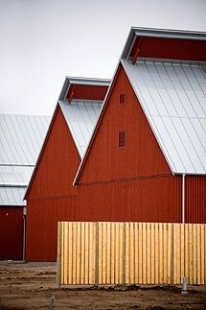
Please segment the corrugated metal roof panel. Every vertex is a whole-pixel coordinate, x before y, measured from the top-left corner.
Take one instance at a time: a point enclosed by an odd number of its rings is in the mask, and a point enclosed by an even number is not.
[[[51,117],[41,116],[15,115],[0,115],[0,205],[10,206],[8,205],[22,206],[26,204],[23,201],[24,195],[28,184],[44,139],[48,128]]]
[[[72,135],[77,148],[81,157],[82,158],[90,139],[92,134],[100,112],[102,101],[91,101],[73,100],[70,104],[66,101],[58,101],[64,116]]]
[[[7,185],[11,184],[12,185],[19,185],[21,184],[28,185],[33,169],[33,166],[18,166],[4,165],[0,165],[0,185]]]
[[[1,149],[0,156],[0,164],[9,164],[30,165],[34,165],[37,159],[38,154],[47,130],[51,117],[41,116],[15,115],[0,115],[0,145]]]
[[[25,206],[26,204],[26,203],[23,199],[25,194],[26,188],[27,187],[5,187],[0,186],[0,206]]]
[[[203,64],[180,62],[168,62],[138,60],[134,66],[126,60],[122,62],[134,89],[162,150],[171,168],[174,173],[199,174],[206,174],[206,70]]]

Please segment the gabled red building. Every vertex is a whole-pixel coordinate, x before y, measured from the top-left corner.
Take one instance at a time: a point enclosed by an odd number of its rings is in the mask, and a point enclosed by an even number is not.
[[[77,187],[72,185],[75,175],[88,143],[99,115],[102,103],[108,88],[109,80],[104,80],[73,78],[66,78],[43,146],[39,157],[25,197],[27,201],[27,216],[26,247],[26,257],[27,261],[56,261],[57,229],[57,221],[67,221],[77,217]]]
[[[80,135],[72,133],[65,116],[71,114],[63,111],[62,107],[72,108],[73,104],[59,102],[53,120],[45,145],[41,154],[29,189],[27,193],[28,209],[27,234],[27,260],[56,260],[56,224],[57,220],[82,221],[116,221],[206,223],[206,33],[157,30],[152,29],[132,28],[116,71],[105,98],[101,112],[88,146],[83,147],[85,153],[80,156],[80,144],[74,142],[75,137]],[[75,99],[75,89],[66,91],[64,86],[63,93],[69,101]]]
[[[104,103],[102,112],[86,153],[76,176],[75,183],[78,187],[78,220],[85,221],[130,221],[206,223],[206,217],[206,50],[206,34],[191,32],[168,31],[132,28],[125,47],[119,64]]]
[[[45,136],[51,117],[45,116],[0,114],[0,260],[25,260],[25,231],[26,203],[24,197],[36,160]]]

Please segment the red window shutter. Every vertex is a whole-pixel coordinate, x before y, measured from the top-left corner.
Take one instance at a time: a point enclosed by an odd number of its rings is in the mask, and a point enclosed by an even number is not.
[[[125,93],[121,93],[123,94],[120,94],[119,102],[120,104],[124,104],[125,102]]]
[[[126,143],[125,138],[125,131],[120,131],[119,134],[119,148],[121,148],[125,147],[125,141]]]

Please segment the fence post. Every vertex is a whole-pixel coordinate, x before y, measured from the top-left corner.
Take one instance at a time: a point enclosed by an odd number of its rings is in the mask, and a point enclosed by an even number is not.
[[[96,238],[95,253],[95,285],[98,285],[99,283],[99,224],[100,223],[96,222]]]

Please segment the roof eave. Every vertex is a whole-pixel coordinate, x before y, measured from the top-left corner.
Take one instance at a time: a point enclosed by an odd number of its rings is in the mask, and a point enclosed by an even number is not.
[[[73,77],[69,77],[69,76],[65,78],[65,82],[64,83],[58,99],[58,101],[61,101],[65,99],[69,90],[72,85],[77,85],[96,86],[109,86],[110,82],[112,82],[108,79],[92,78]]]
[[[3,183],[5,184],[0,184],[0,187],[4,187],[5,189],[5,187],[9,188],[7,187],[12,188],[10,187],[15,188],[27,188],[28,184],[24,183],[15,183],[17,184],[13,183]]]
[[[129,56],[136,38],[137,37],[144,37],[163,38],[168,39],[197,40],[201,40],[205,41],[206,39],[206,32],[186,31],[179,30],[175,30],[171,29],[172,30],[160,29],[143,28],[137,27],[132,27],[131,29],[123,51],[121,59],[122,58],[128,58],[128,55]]]

